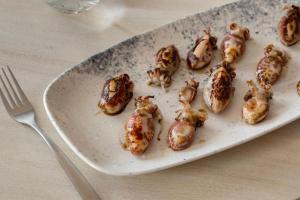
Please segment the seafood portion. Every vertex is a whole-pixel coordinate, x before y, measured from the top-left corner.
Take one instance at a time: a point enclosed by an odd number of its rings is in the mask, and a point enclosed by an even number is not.
[[[261,86],[267,85],[268,84],[272,85],[278,80],[281,75],[283,69],[286,65],[289,59],[289,57],[286,52],[280,49],[275,47],[274,45],[270,44],[265,49],[265,53],[264,51],[265,56],[260,60],[257,66],[256,74],[257,80]]]
[[[229,26],[229,31],[225,37],[224,38],[221,44],[221,53],[223,60],[229,63],[231,63],[235,62],[238,58],[242,56],[245,50],[245,44],[246,42],[250,37],[249,29],[245,27],[242,27],[235,23],[231,23]]]
[[[251,80],[247,82],[250,88],[250,89],[246,94],[244,98],[245,102],[242,109],[242,116],[246,123],[251,124],[255,124],[265,119],[269,112],[270,103],[270,99],[272,98],[271,86],[269,85],[265,85],[264,88],[260,89],[260,90],[256,87],[255,83]]]
[[[163,88],[169,87],[171,84],[171,77],[175,71],[179,68],[180,62],[180,57],[177,48],[173,45],[169,45],[171,46],[164,47],[162,48],[157,52],[155,61],[156,61],[157,68],[156,69],[147,71],[148,77],[149,77],[148,84],[151,85],[161,86]]]
[[[290,46],[296,43],[300,40],[300,8],[294,5],[289,5],[284,7],[284,13],[277,27],[280,40],[284,45],[289,46]]]
[[[170,147],[171,148],[176,151],[182,150],[187,148],[192,144],[196,130],[196,128],[202,126],[207,118],[207,113],[205,110],[201,109],[197,110],[192,108],[190,104],[186,102],[182,102],[183,108],[177,111],[177,116],[175,119],[175,121],[171,126],[168,133],[168,143]]]
[[[157,52],[155,60],[158,67],[162,70],[167,71],[171,74],[173,74],[178,68],[180,64],[180,60],[179,53],[177,49],[174,45],[170,45],[162,48]]]
[[[154,68],[156,69],[147,71],[148,76],[149,78],[148,85],[162,86],[160,87],[164,88],[169,87],[171,85],[171,81],[172,81],[170,73],[167,71],[162,70],[159,68]]]
[[[199,86],[199,82],[198,82],[193,79],[189,81],[184,82],[186,83],[186,86],[181,88],[179,95],[179,101],[181,102],[185,102],[190,103],[196,98],[198,86]]]
[[[155,119],[157,119],[160,124],[162,121],[162,116],[158,106],[151,101],[150,98],[155,98],[152,96],[141,96],[137,98],[136,97],[135,102],[136,110],[129,118],[125,126],[125,140],[123,145],[126,149],[130,150],[132,154],[136,155],[140,155],[144,153],[149,146],[154,137],[155,131]],[[160,130],[159,132],[159,133],[163,130]]]
[[[222,111],[227,107],[231,100],[234,94],[234,88],[232,85],[233,80],[235,77],[235,73],[228,62],[222,61],[213,70],[207,82],[204,87],[203,94],[204,100],[206,104],[211,111],[215,113],[218,113]]]
[[[98,104],[98,107],[105,113],[111,115],[120,113],[126,106],[132,97],[133,95],[133,91],[134,85],[132,81],[130,81],[130,77],[126,74],[122,74],[118,76],[117,76],[106,81],[103,87],[100,100]]]
[[[176,151],[182,150],[188,148],[192,144],[196,130],[196,128],[202,126],[204,122],[207,118],[207,114],[205,110],[201,109],[197,110],[192,108],[190,104],[195,98],[197,92],[197,88],[199,83],[194,80],[186,81],[186,85],[181,89],[180,96],[180,101],[183,107],[183,108],[176,111],[177,115],[174,122],[171,126],[168,133],[168,143],[171,148]]]
[[[217,38],[213,36],[211,36],[210,31],[211,30],[205,30],[204,32],[204,36],[201,37],[197,39],[193,48],[188,52],[187,57],[187,63],[190,69],[196,70],[201,69],[205,67],[210,64],[211,61],[213,56],[213,50],[217,48],[216,44],[217,42]]]

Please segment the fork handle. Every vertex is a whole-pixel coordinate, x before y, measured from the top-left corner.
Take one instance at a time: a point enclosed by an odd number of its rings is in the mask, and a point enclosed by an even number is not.
[[[100,198],[93,188],[89,183],[87,180],[73,163],[61,149],[45,134],[44,134],[42,130],[36,123],[29,124],[35,131],[39,133],[39,134],[47,144],[54,152],[56,156],[57,159],[66,173],[69,178],[83,200],[101,200]]]

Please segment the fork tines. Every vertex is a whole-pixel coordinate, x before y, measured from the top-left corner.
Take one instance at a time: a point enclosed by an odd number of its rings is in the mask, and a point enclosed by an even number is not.
[[[16,79],[9,66],[7,66],[7,70],[6,71],[3,67],[2,69],[2,73],[0,73],[0,79],[3,86],[2,88],[0,85],[0,94],[2,101],[6,108],[7,109],[9,109],[17,107],[23,104],[28,104],[29,102],[27,98]],[[10,76],[10,80],[9,78],[7,74],[11,75]],[[4,93],[4,89],[5,90],[6,96]],[[7,71],[8,73],[5,72]]]

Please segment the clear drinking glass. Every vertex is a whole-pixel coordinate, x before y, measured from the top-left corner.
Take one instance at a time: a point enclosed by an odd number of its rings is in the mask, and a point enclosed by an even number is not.
[[[65,13],[75,13],[75,14],[89,9],[95,6],[99,1],[100,0],[46,0],[47,3],[51,6]]]

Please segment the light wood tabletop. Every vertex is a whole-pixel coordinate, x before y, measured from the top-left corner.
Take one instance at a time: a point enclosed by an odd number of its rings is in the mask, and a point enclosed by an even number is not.
[[[48,119],[43,106],[42,97],[44,90],[51,80],[70,67],[80,62],[88,57],[132,36],[152,29],[182,17],[220,5],[231,2],[233,0],[153,0],[149,1],[141,0],[104,0],[95,8],[88,12],[77,15],[68,15],[60,13],[50,7],[42,0],[21,1],[17,0],[0,0],[0,62],[1,66],[10,65],[36,109],[41,127],[68,155],[92,184],[103,200],[160,200],[237,199],[261,199],[268,200],[295,199],[300,196],[300,120],[296,121],[280,129],[255,140],[210,157],[177,167],[152,174],[130,177],[115,177],[102,174],[91,168],[77,157],[66,145],[59,136]],[[0,108],[0,200],[7,200],[64,200],[76,200],[80,198],[52,153],[40,138],[30,129],[14,122],[8,115],[1,103]]]

